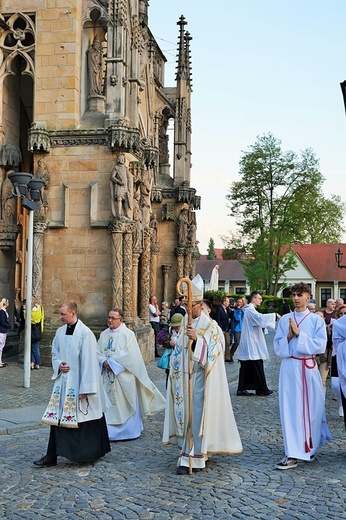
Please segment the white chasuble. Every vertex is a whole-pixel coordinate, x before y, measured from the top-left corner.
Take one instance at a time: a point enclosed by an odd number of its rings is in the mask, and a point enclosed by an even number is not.
[[[192,406],[193,424],[194,458],[193,467],[204,467],[204,462],[200,460],[214,453],[230,454],[242,452],[242,445],[235,420],[231,403],[224,362],[223,349],[218,328],[215,322],[202,312],[201,316],[193,321],[192,326],[196,329],[197,337],[195,349],[192,355],[193,365],[192,383],[193,389],[191,398]],[[181,455],[181,465],[186,465],[188,428],[189,397],[188,386],[188,339],[186,333],[187,315],[183,321],[175,347],[171,355],[170,377],[168,382],[166,408],[163,437],[163,443],[178,443],[182,450]]]
[[[102,379],[108,402],[107,404],[106,419],[108,425],[119,425],[123,424],[136,413],[140,413],[142,417],[147,417],[165,408],[165,399],[151,380],[148,375],[134,332],[128,329],[123,322],[116,330],[107,329],[101,333],[98,343],[98,358],[102,374]],[[103,368],[103,363],[106,358],[112,370],[108,371]]]

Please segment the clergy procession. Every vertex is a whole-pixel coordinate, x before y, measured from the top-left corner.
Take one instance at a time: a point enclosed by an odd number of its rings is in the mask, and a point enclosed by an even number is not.
[[[46,366],[33,374],[43,378],[41,385],[36,386],[37,398],[50,388],[51,394],[40,420],[50,428],[27,430],[23,448],[17,447],[23,430],[13,430],[3,471],[22,472],[23,464],[28,472],[28,448],[38,455],[42,452],[42,443],[48,442],[44,455],[33,460],[34,467],[41,470],[29,472],[29,478],[42,488],[47,478],[57,485],[81,486],[83,497],[88,480],[79,476],[90,474],[90,482],[103,481],[97,495],[118,514],[115,518],[131,518],[132,507],[126,496],[142,496],[137,518],[143,518],[142,510],[155,511],[158,518],[179,518],[173,514],[183,497],[178,483],[183,477],[185,491],[190,495],[190,486],[202,486],[210,512],[203,513],[203,499],[197,499],[199,514],[195,513],[192,504],[185,504],[192,517],[221,518],[224,513],[242,518],[246,507],[248,517],[254,517],[260,500],[268,504],[277,518],[290,513],[291,500],[279,501],[284,481],[287,495],[297,493],[296,507],[305,508],[299,489],[314,478],[335,498],[325,509],[334,513],[323,518],[343,517],[336,495],[340,496],[338,476],[343,470],[344,425],[330,394],[333,388],[328,382],[324,389],[318,365],[327,344],[326,326],[320,314],[311,310],[310,286],[302,282],[291,286],[294,309],[282,316],[276,313],[262,314],[256,309],[262,296],[255,290],[243,308],[242,330],[236,362],[227,364],[224,332],[211,316],[211,303],[204,299],[202,278],[198,275],[192,280],[183,277],[177,284],[179,305],[186,313],[173,312],[167,324],[168,338],[175,338],[170,347],[167,380],[158,360],[145,364],[134,333],[125,323],[122,308],[110,309],[107,316],[108,327],[97,337],[81,320],[76,303],[71,301],[61,302],[59,309],[60,325],[52,344],[52,376]],[[332,321],[332,338],[343,412],[346,418],[346,305],[341,305],[341,310]],[[298,479],[283,480],[277,477],[290,469],[297,472]],[[327,485],[331,470],[335,476],[333,489]],[[71,512],[62,496],[61,508],[67,515]],[[10,458],[22,462],[9,469]],[[148,495],[147,488],[153,483],[156,493]],[[9,362],[5,368],[16,371],[16,364]],[[118,489],[114,490],[114,478],[118,483]],[[96,505],[88,501],[91,511]],[[0,427],[4,420],[0,411]],[[0,442],[8,435],[0,435]]]
[[[226,344],[224,331],[210,315],[211,305],[203,296],[204,284],[200,274],[193,279],[181,278],[176,286],[179,296],[178,309],[186,302],[185,315],[173,310],[169,324],[162,325],[167,335],[171,325],[174,341],[168,344],[168,355],[166,359],[166,399],[150,379],[134,332],[125,325],[123,309],[113,308],[107,313],[108,328],[101,333],[98,341],[93,333],[78,317],[77,304],[72,301],[62,302],[59,311],[61,326],[57,331],[52,345],[53,385],[51,397],[42,418],[43,423],[51,426],[46,454],[32,463],[38,467],[57,466],[58,455],[77,463],[94,462],[112,451],[110,442],[129,441],[141,438],[144,428],[144,420],[164,410],[164,423],[156,427],[163,430],[162,441],[164,445],[174,444],[178,446],[176,469],[178,475],[189,475],[204,469],[213,455],[234,455],[243,453],[243,446],[233,410],[226,372]],[[266,340],[267,328],[276,329],[273,345],[275,353],[281,360],[278,387],[279,408],[285,456],[275,465],[278,470],[295,469],[299,462],[314,462],[318,448],[334,438],[328,427],[325,409],[325,391],[318,367],[318,358],[326,350],[327,336],[324,320],[315,312],[308,308],[311,297],[310,285],[300,282],[291,287],[294,310],[281,317],[278,313],[261,314],[256,308],[263,299],[258,291],[251,292],[250,301],[243,309],[242,329],[238,353],[239,369],[237,397],[269,397],[274,391],[268,388],[263,364],[270,358]],[[343,315],[339,320],[333,319],[333,339],[338,370],[343,416],[346,417],[346,328]],[[224,297],[222,315],[226,310],[230,300]],[[159,335],[154,334],[155,352]],[[154,299],[153,295],[149,301],[149,313]],[[160,360],[157,367],[164,368]]]

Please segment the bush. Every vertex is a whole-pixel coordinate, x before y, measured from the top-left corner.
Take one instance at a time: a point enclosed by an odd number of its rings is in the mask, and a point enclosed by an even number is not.
[[[266,295],[262,295],[262,302],[260,306],[256,307],[259,312],[266,314],[266,313],[275,312],[282,315],[283,307],[283,300],[285,300],[289,305],[292,310],[294,307],[293,302],[291,298],[281,298],[274,296]],[[209,300],[213,304],[214,300],[216,305],[216,306],[220,304],[223,297],[228,296],[232,305],[235,301],[235,300],[241,297],[246,297],[247,301],[250,302],[250,295],[228,294],[223,291],[206,291],[204,294],[204,298]]]
[[[206,299],[212,302],[216,299],[216,300],[220,299],[221,300],[224,296],[228,296],[227,295],[225,292],[221,291],[205,291],[204,295],[204,299]]]

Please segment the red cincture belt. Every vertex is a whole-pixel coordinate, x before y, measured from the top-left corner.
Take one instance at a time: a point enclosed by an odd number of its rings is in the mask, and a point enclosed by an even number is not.
[[[309,453],[313,447],[311,428],[310,405],[309,401],[308,388],[306,376],[306,369],[313,369],[316,365],[316,361],[314,357],[308,357],[302,358],[291,356],[291,358],[302,361],[302,378],[303,400],[303,418],[305,438],[305,452]],[[308,361],[313,361],[312,365],[308,365]],[[309,441],[308,436],[307,429],[309,429]]]

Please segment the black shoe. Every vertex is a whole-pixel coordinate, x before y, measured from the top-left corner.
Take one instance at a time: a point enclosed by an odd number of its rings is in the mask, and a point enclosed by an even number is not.
[[[177,475],[180,475],[189,474],[189,467],[185,466],[179,466],[176,471]]]
[[[189,474],[189,467],[185,466],[179,466],[176,473],[178,474],[176,475],[184,475]],[[192,468],[192,472],[194,473],[202,470],[198,468]]]
[[[225,362],[232,363],[234,362],[233,359],[225,359]]]
[[[259,396],[267,396],[272,394],[273,392],[273,390],[269,390],[265,392],[256,392],[256,395]]]
[[[33,461],[33,464],[37,466],[42,467],[56,466],[57,464],[57,458],[55,457],[50,457],[46,455],[40,459],[36,461]]]
[[[237,392],[237,396],[251,396],[256,395],[245,390],[242,391],[238,390]]]

